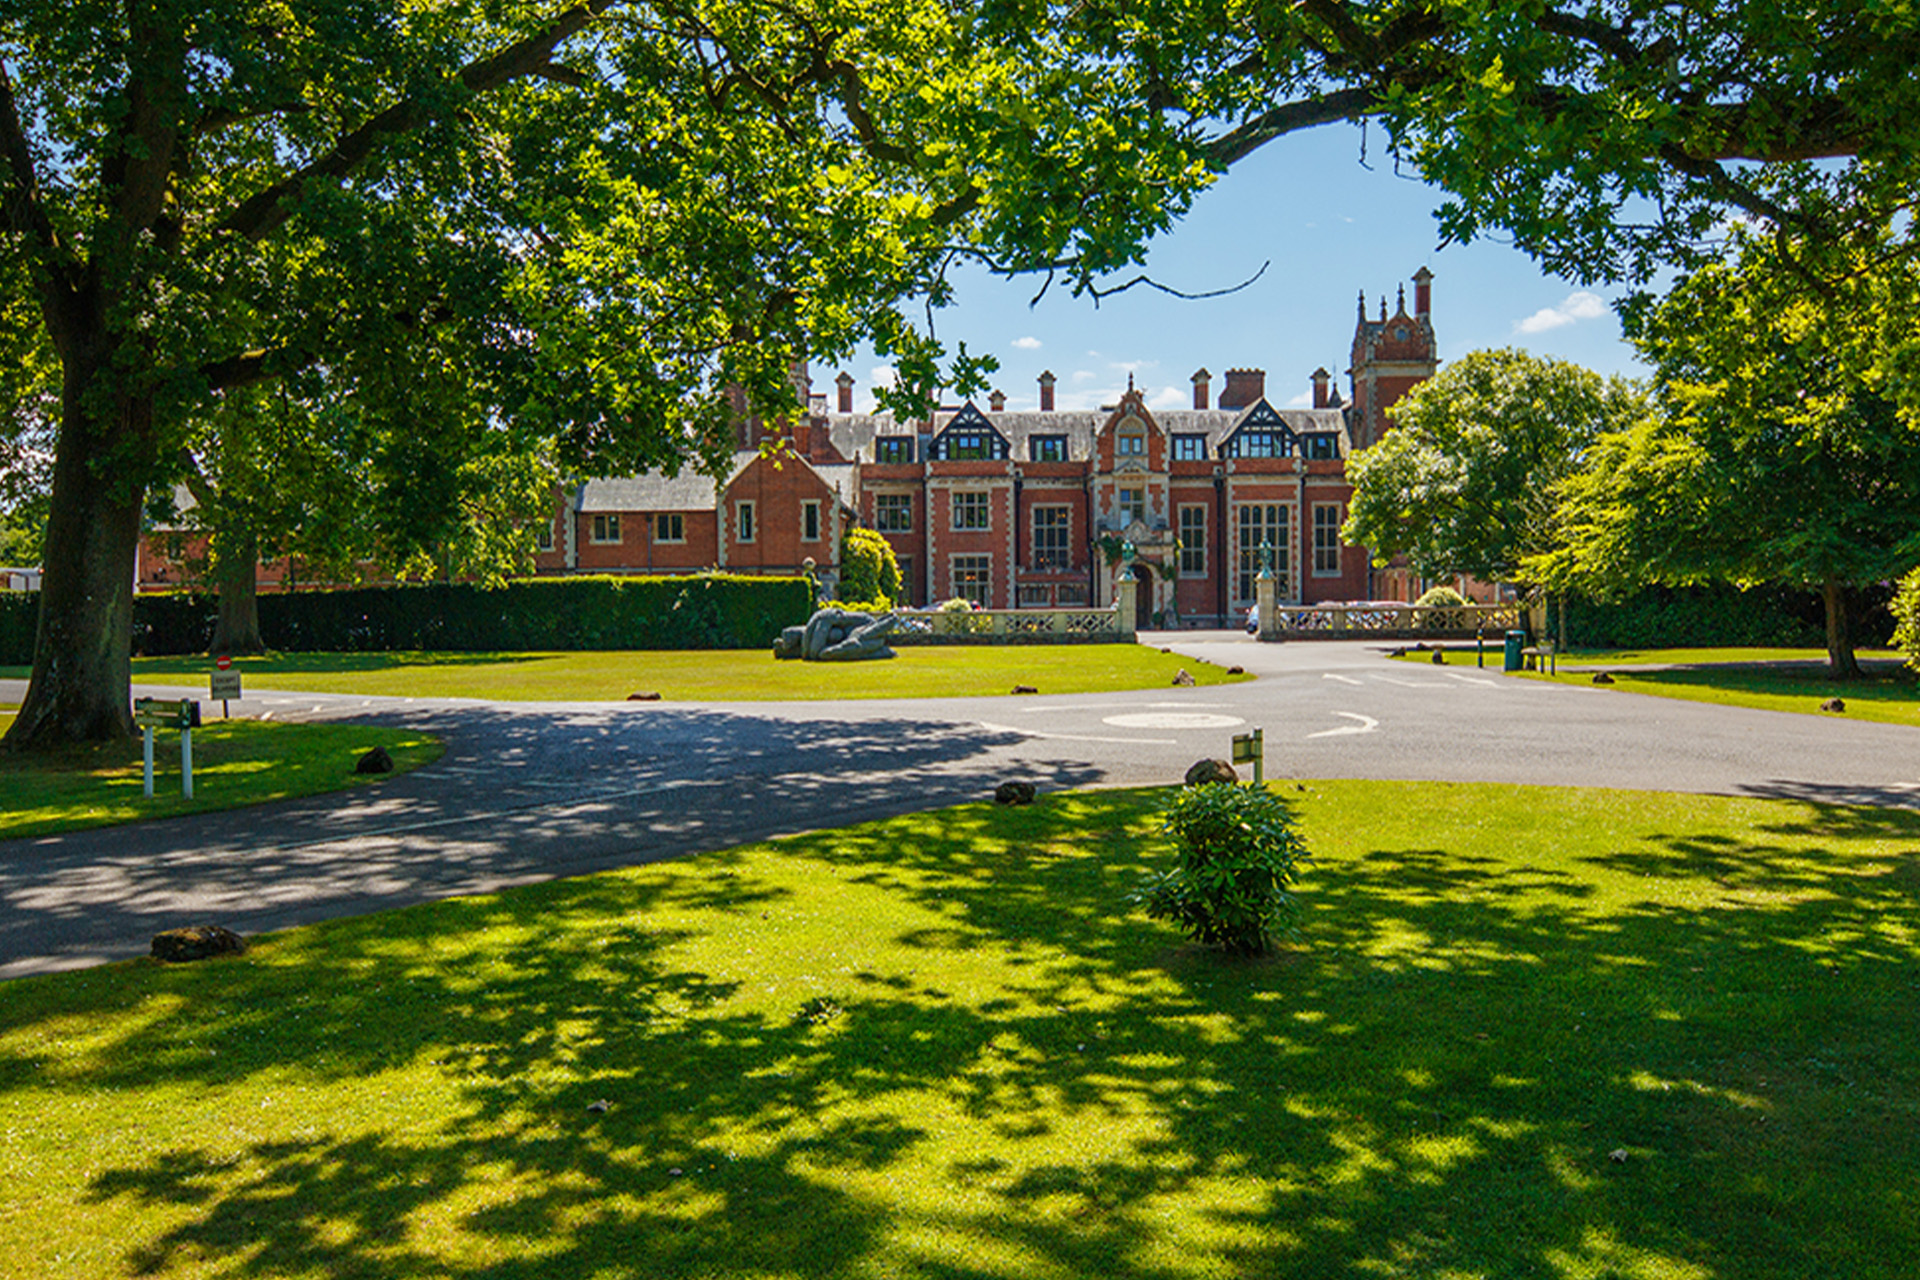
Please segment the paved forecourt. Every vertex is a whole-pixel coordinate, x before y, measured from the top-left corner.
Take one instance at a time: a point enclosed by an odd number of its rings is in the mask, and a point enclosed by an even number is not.
[[[153,932],[185,923],[218,922],[246,933],[674,856],[777,835],[985,798],[999,780],[1018,777],[1050,789],[1171,782],[1200,756],[1228,756],[1232,735],[1262,729],[1268,777],[1372,777],[1667,789],[1907,806],[1920,797],[1920,739],[1903,727],[1720,707],[1506,678],[1497,671],[1388,662],[1376,644],[1321,642],[1270,645],[1228,631],[1147,637],[1181,652],[1247,668],[1262,678],[1237,685],[1048,698],[1044,668],[1032,673],[1040,694],[1015,698],[783,704],[518,704],[283,694],[250,697],[235,710],[287,719],[363,717],[428,729],[445,737],[449,751],[437,765],[363,789],[242,810],[0,845],[0,978],[143,954]],[[158,696],[197,696],[197,690],[141,689]],[[20,693],[0,681],[0,701]]]

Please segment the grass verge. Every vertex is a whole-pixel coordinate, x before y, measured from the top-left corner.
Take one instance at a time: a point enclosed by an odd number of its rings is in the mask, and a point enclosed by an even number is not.
[[[69,750],[51,758],[0,755],[0,839],[36,836],[174,815],[226,809],[339,789],[376,780],[352,772],[358,756],[375,745],[386,747],[400,773],[437,759],[443,747],[436,739],[414,732],[349,724],[278,724],[238,719],[209,721],[193,733],[195,795],[191,801],[182,797],[179,734],[162,730],[155,735],[155,797],[144,799],[141,742]],[[0,717],[2,733],[9,717]]]
[[[1307,876],[1302,938],[1277,958],[1227,963],[1116,905],[1161,848],[1154,792],[1053,796],[1026,811],[971,807],[275,935],[239,958],[180,968],[141,962],[9,984],[0,1007],[0,1255],[31,1276],[901,1277],[915,1280],[1383,1276],[1906,1279],[1920,1269],[1920,999],[1920,816],[1782,802],[1456,785],[1341,783],[1290,793],[1319,860]]]
[[[1523,678],[1589,686],[1601,670],[1610,675],[1614,690],[1664,697],[1803,714],[1837,714],[1821,711],[1821,704],[1838,696],[1846,706],[1842,714],[1869,721],[1920,726],[1920,691],[1908,670],[1885,651],[1860,651],[1864,679],[1840,682],[1827,679],[1825,650],[1765,649],[1666,650],[1576,651],[1561,655],[1555,676],[1540,672],[1517,672]],[[1477,655],[1471,648],[1443,650],[1446,666],[1475,666]],[[1486,669],[1499,671],[1504,657],[1501,649],[1489,646]],[[1432,662],[1430,653],[1411,651],[1401,661]]]
[[[1168,687],[1183,668],[1202,686],[1252,678],[1194,659],[1137,644],[903,646],[895,659],[842,664],[775,661],[767,650],[637,651],[502,654],[424,653],[283,654],[234,660],[246,688],[377,695],[552,701],[620,701],[635,692],[658,692],[668,701],[766,701],[1006,695],[1018,684],[1035,687],[1044,695]],[[135,681],[204,684],[210,664],[204,656],[135,659]]]

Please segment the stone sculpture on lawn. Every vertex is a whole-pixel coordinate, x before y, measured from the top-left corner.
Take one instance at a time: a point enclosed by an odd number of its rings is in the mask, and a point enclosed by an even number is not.
[[[785,628],[772,647],[776,659],[801,659],[809,661],[850,661],[891,658],[896,655],[884,640],[898,626],[899,618],[891,612],[876,617],[870,614],[828,607],[817,611],[805,625]]]

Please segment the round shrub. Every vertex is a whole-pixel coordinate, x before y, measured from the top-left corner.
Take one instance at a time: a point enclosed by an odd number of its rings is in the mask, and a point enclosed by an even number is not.
[[[1420,596],[1414,603],[1415,608],[1457,608],[1465,606],[1470,603],[1460,592],[1450,586],[1440,585],[1431,588]]]
[[[838,592],[843,599],[866,601],[880,599],[891,601],[900,598],[901,579],[896,557],[891,546],[882,535],[870,529],[852,528],[847,531],[842,541]]]
[[[1289,890],[1310,855],[1284,803],[1267,790],[1220,782],[1180,789],[1166,813],[1165,828],[1178,844],[1178,865],[1150,877],[1128,900],[1153,918],[1174,921],[1192,940],[1245,956],[1268,952],[1276,936],[1287,934],[1298,905]]]

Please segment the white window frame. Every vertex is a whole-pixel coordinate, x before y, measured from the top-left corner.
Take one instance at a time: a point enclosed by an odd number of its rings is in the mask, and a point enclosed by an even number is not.
[[[664,512],[654,514],[653,521],[654,543],[659,544],[679,544],[686,542],[684,517],[683,513],[673,512],[669,513]],[[663,530],[676,531],[663,533]]]
[[[824,526],[822,519],[820,500],[803,500],[801,504],[801,540],[805,542],[817,542],[822,539]]]
[[[752,543],[757,541],[757,513],[755,501],[743,500],[736,503],[735,522],[736,541],[743,543]]]
[[[992,592],[992,557],[988,555],[970,554],[956,554],[951,558],[949,577],[953,596],[970,600],[982,608],[991,608]],[[978,581],[965,584],[968,589],[963,589],[962,572],[972,574],[978,572]],[[973,594],[971,588],[977,588],[978,594]]]
[[[1272,540],[1276,599],[1285,600],[1293,595],[1289,584],[1290,562],[1291,504],[1260,501],[1236,504],[1234,529],[1237,545],[1236,602],[1247,603],[1254,601],[1257,594],[1257,577],[1260,567],[1260,548],[1262,540]],[[1256,510],[1262,512],[1260,518],[1250,522],[1243,513]],[[1248,534],[1250,526],[1264,535],[1260,540],[1250,540]]]
[[[950,523],[953,532],[984,532],[992,530],[990,493],[983,490],[956,490],[951,493],[952,508],[950,514]],[[962,523],[962,510],[979,515],[980,523]]]
[[[1313,560],[1313,573],[1315,577],[1338,577],[1341,571],[1340,531],[1342,524],[1340,503],[1315,503],[1312,508]],[[1323,523],[1323,513],[1331,513],[1331,520]]]
[[[1206,571],[1207,549],[1207,518],[1208,507],[1204,504],[1182,504],[1178,509],[1178,536],[1181,546],[1179,568],[1182,575],[1203,575]],[[1196,512],[1199,516],[1197,538],[1189,540],[1187,513]]]
[[[591,545],[618,545],[622,542],[620,515],[616,513],[598,513],[591,515],[589,541]]]
[[[911,494],[880,493],[875,495],[874,519],[876,530],[883,532],[911,533],[913,526],[913,499]]]
[[[1032,507],[1031,567],[1036,572],[1071,570],[1072,565],[1072,506],[1064,504],[1045,504]],[[1043,561],[1042,534],[1043,526],[1050,537],[1058,536],[1058,545],[1045,548],[1048,558]],[[1042,512],[1048,514],[1050,520],[1057,518],[1057,523],[1042,524]]]
[[[1115,493],[1115,515],[1124,523],[1130,523],[1135,519],[1146,520],[1148,511],[1148,489],[1144,486],[1117,487]],[[1138,505],[1129,502],[1128,494],[1138,494]]]

